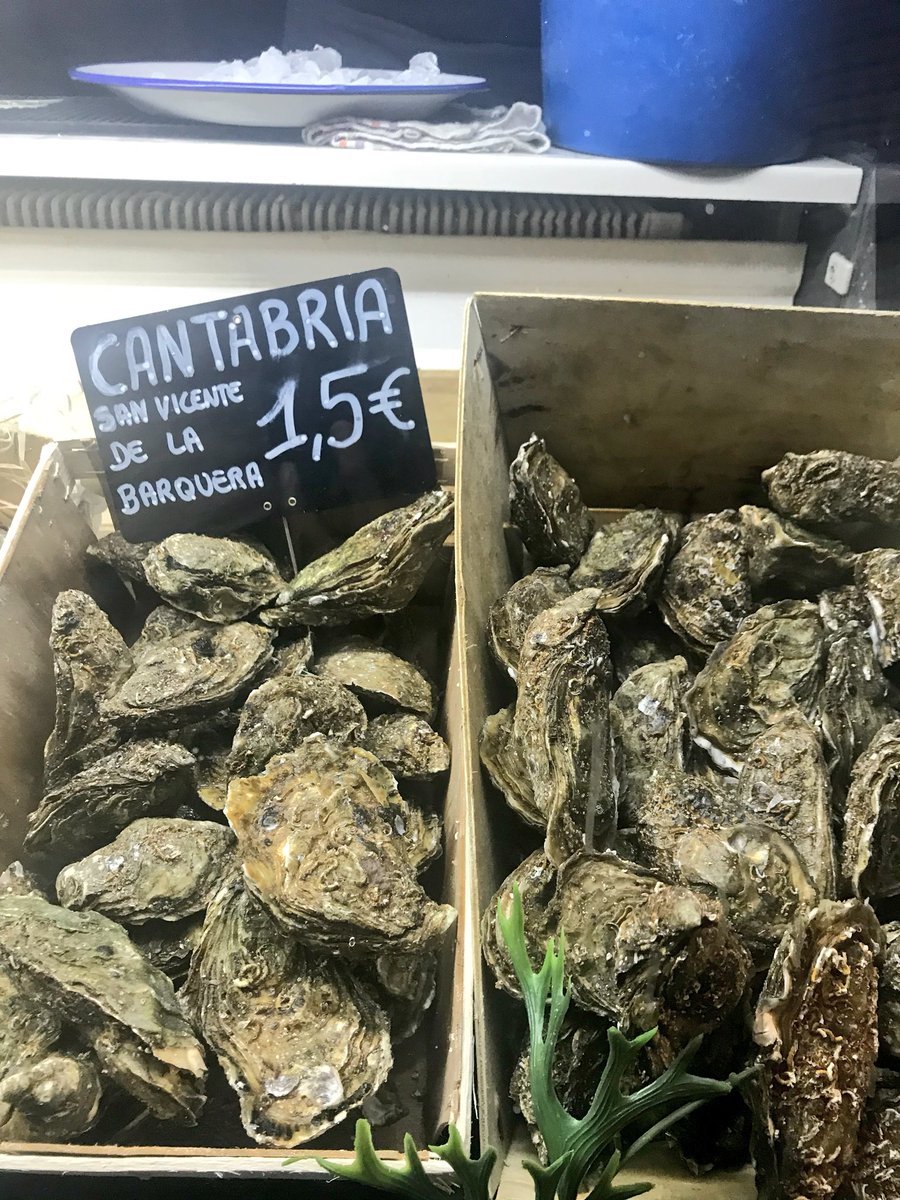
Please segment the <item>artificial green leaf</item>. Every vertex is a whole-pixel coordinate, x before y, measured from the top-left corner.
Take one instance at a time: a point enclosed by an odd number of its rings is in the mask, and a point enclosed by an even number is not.
[[[411,1136],[407,1134],[404,1139],[404,1162],[402,1166],[390,1167],[379,1159],[373,1144],[371,1126],[367,1120],[359,1119],[356,1124],[354,1143],[355,1156],[351,1162],[345,1163],[316,1158],[317,1163],[335,1176],[416,1200],[446,1200],[454,1189],[441,1186],[425,1172]],[[488,1200],[488,1194],[484,1193],[478,1200]]]
[[[448,1128],[448,1141],[441,1146],[429,1146],[430,1151],[449,1164],[461,1186],[465,1200],[490,1200],[490,1177],[497,1158],[497,1153],[491,1146],[476,1160],[471,1159],[466,1152],[457,1127],[451,1123]]]

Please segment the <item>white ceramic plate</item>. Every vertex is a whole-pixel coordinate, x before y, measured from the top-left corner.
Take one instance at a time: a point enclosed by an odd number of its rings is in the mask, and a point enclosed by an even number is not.
[[[201,62],[137,62],[97,64],[75,68],[69,72],[71,79],[106,86],[141,109],[182,119],[238,126],[300,128],[325,119],[348,115],[394,120],[428,118],[453,99],[488,86],[483,78],[466,76],[444,76],[442,83],[431,85],[391,84],[351,84],[337,85],[252,83],[199,79],[216,64]]]

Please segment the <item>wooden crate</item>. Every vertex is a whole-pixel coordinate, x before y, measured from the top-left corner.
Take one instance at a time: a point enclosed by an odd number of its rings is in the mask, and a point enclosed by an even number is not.
[[[759,500],[759,472],[786,452],[835,447],[890,459],[900,453],[900,315],[888,313],[763,309],[680,303],[480,294],[470,303],[467,320],[457,452],[456,611],[465,654],[462,690],[464,717],[462,751],[467,778],[472,906],[477,921],[502,879],[538,843],[481,775],[477,740],[484,717],[510,702],[484,636],[490,608],[515,579],[503,532],[508,518],[508,466],[519,445],[535,432],[577,481],[588,504],[599,510],[643,505],[687,511],[713,510]],[[507,1097],[509,1075],[524,1027],[511,1020],[514,1009],[482,964],[475,972],[478,1099],[482,1145],[493,1144],[516,1165],[522,1132]],[[696,1180],[657,1151],[621,1180],[647,1179],[660,1183],[660,1200],[748,1200],[756,1194],[750,1171]],[[502,1193],[530,1195],[530,1182],[513,1168]]]
[[[97,514],[96,488],[73,479],[69,466],[80,459],[51,444],[46,447],[0,553],[0,856],[4,864],[20,854],[26,818],[40,797],[43,745],[53,723],[54,693],[51,658],[48,643],[52,604],[58,591],[81,587],[109,607],[110,595],[98,595],[98,574],[86,570],[84,552],[95,537],[88,514]],[[452,1120],[469,1144],[474,1062],[473,1033],[473,937],[470,929],[465,866],[465,812],[463,756],[458,751],[461,725],[459,649],[451,637],[443,716],[444,730],[454,754],[444,805],[445,850],[440,898],[455,905],[460,917],[440,964],[433,1017],[404,1061],[405,1073],[419,1072],[424,1095],[419,1108],[392,1128],[375,1132],[376,1143],[388,1159],[397,1157],[407,1127],[423,1147]],[[287,1168],[281,1164],[288,1153],[345,1159],[352,1141],[353,1115],[327,1137],[331,1148],[293,1151],[196,1145],[127,1146],[0,1144],[0,1171],[149,1175],[178,1174],[227,1176],[282,1175],[301,1178],[323,1174],[312,1158]],[[453,447],[434,447],[441,481],[452,484]],[[436,1175],[447,1173],[444,1163],[425,1153],[425,1170]],[[447,553],[447,572],[451,572],[452,554]]]

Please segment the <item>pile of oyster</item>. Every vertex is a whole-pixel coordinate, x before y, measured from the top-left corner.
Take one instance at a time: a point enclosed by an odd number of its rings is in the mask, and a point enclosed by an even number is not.
[[[900,1029],[900,793],[900,706],[893,668],[900,660],[900,551],[889,547],[900,529],[900,466],[841,452],[789,454],[761,476],[769,504],[690,517],[657,510],[631,511],[597,527],[575,484],[536,437],[519,449],[510,471],[511,520],[521,537],[525,573],[492,608],[487,636],[509,690],[510,704],[485,721],[481,759],[493,784],[542,842],[508,877],[483,916],[483,951],[500,987],[515,994],[517,983],[495,921],[518,883],[535,967],[550,936],[565,935],[573,1001],[563,1039],[570,1051],[558,1065],[557,1089],[577,1113],[589,1104],[603,1061],[604,1030],[613,1022],[631,1034],[658,1027],[642,1069],[649,1077],[661,1071],[694,1036],[705,1035],[695,1070],[721,1076],[758,1062],[753,1084],[682,1122],[675,1136],[685,1161],[698,1171],[755,1161],[762,1198],[897,1197],[900,1191]],[[533,1110],[521,1062],[513,1078],[512,1097],[527,1117]]]
[[[418,877],[441,850],[441,824],[431,802],[449,765],[449,748],[432,726],[438,696],[420,666],[397,652],[425,622],[434,628],[433,608],[411,604],[452,527],[452,500],[440,490],[374,520],[287,581],[266,549],[248,540],[178,534],[156,544],[130,545],[113,533],[88,551],[133,582],[154,607],[130,646],[91,597],[77,590],[60,593],[53,608],[51,641],[56,683],[56,716],[46,748],[44,796],[29,818],[22,859],[0,876],[0,1140],[58,1141],[82,1136],[131,1096],[123,1111],[196,1125],[206,1103],[207,1046],[222,1066],[245,1131],[258,1144],[292,1148],[315,1138],[376,1097],[392,1069],[392,1045],[414,1033],[433,996],[437,954],[457,914],[428,896]]]

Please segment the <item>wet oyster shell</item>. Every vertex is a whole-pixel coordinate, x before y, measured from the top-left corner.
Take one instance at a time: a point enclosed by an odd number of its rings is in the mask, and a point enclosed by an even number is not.
[[[666,569],[658,604],[666,623],[692,648],[704,654],[735,634],[741,621],[752,609],[748,553],[743,525],[736,511],[727,510],[698,517],[682,529],[677,549]]]
[[[264,774],[231,781],[225,813],[237,836],[246,883],[283,925],[311,947],[337,954],[423,951],[437,947],[457,916],[451,907],[432,902],[415,879],[417,873],[440,849],[439,819],[425,816],[401,799],[393,777],[370,753],[356,747],[342,746],[317,734],[307,739],[292,753],[271,759]]]
[[[840,1194],[848,1200],[900,1200],[900,1091],[895,1087],[879,1087],[867,1101],[859,1129],[859,1135],[846,1191]]]
[[[788,600],[762,607],[744,619],[734,637],[718,646],[684,698],[697,744],[707,750],[718,766],[735,771],[757,736],[788,713],[799,712],[808,717],[814,715],[824,673],[824,630],[816,606],[806,601]]]
[[[876,660],[870,638],[860,626],[848,623],[842,631],[827,635],[824,679],[818,703],[819,721],[823,736],[825,754],[836,789],[835,808],[840,806],[849,783],[853,764],[881,727],[895,718],[896,714],[889,704],[887,683]]]
[[[151,542],[128,542],[121,533],[114,531],[102,537],[86,549],[89,557],[113,568],[125,580],[130,580],[142,583],[146,582],[144,570],[144,560],[155,544]]]
[[[436,489],[407,506],[385,514],[366,525],[339,546],[302,569],[278,594],[275,606],[262,612],[263,623],[276,627],[303,624],[315,626],[341,624],[367,616],[395,612],[408,604],[422,583],[438,551],[453,527],[453,502],[447,493]]]
[[[886,947],[880,971],[879,1002],[879,1031],[882,1047],[895,1058],[900,1058],[900,922],[892,922],[882,926]]]
[[[42,1060],[58,1041],[61,1031],[60,1017],[34,982],[15,967],[3,965],[0,969],[0,1080],[21,1065]]]
[[[354,636],[343,640],[316,655],[312,667],[314,673],[333,680],[366,700],[373,701],[382,706],[396,707],[419,714],[428,719],[433,715],[435,702],[433,686],[415,666],[381,646],[364,637]]]
[[[17,860],[10,864],[0,875],[0,896],[9,895],[21,896],[26,895],[37,895],[47,899],[46,889],[33,873],[26,869],[21,862]]]
[[[654,831],[647,834],[655,840],[660,836],[656,830],[673,826],[688,827],[697,823],[720,826],[739,820],[740,809],[733,791],[723,777],[714,773],[687,772],[668,763],[661,762],[635,786],[630,787],[620,818],[623,828],[633,826],[641,830]]]
[[[417,954],[408,956],[389,954],[379,955],[374,964],[374,973],[382,998],[382,1005],[390,1016],[392,1040],[396,1043],[412,1036],[419,1028],[434,999],[436,988],[437,966],[437,956],[433,954]]]
[[[243,708],[227,764],[230,777],[254,775],[263,771],[269,760],[277,754],[288,753],[298,747],[305,738],[314,733],[325,733],[334,743],[355,740],[367,729],[367,719],[363,707],[350,691],[331,679],[305,674],[275,676],[252,691]]]
[[[235,879],[224,884],[209,908],[183,995],[192,1017],[219,1060],[240,1100],[241,1119],[247,1134],[259,1144],[289,1148],[306,1143],[334,1126],[385,1082],[392,1064],[389,1020],[370,990],[340,963],[313,954],[279,928],[261,904]]]
[[[568,580],[569,569],[565,566],[541,567],[514,583],[508,591],[492,605],[489,620],[489,645],[498,663],[515,682],[517,677],[518,661],[527,630],[532,620],[539,614],[570,596],[573,589]]]
[[[137,662],[146,650],[157,647],[160,643],[183,633],[190,632],[197,633],[210,630],[211,623],[167,605],[159,605],[147,615],[140,633],[131,648],[133,659]]]
[[[510,520],[518,529],[527,550],[536,565],[551,566],[566,564],[576,565],[586,550],[594,530],[594,520],[582,499],[577,485],[547,450],[544,441],[534,435],[520,447],[510,467]]]
[[[431,779],[446,772],[450,765],[450,749],[442,737],[422,718],[410,713],[380,715],[370,721],[359,743],[371,753],[398,779],[419,780]]]
[[[203,910],[233,865],[235,844],[231,830],[213,822],[160,817],[135,820],[109,844],[63,869],[56,879],[57,895],[62,906],[78,910],[91,909],[126,924],[143,924],[151,920],[177,921]]]
[[[779,946],[757,1006],[754,1036],[765,1055],[765,1069],[754,1085],[756,1114],[755,1158],[761,1200],[805,1200],[812,1197],[832,1197],[845,1179],[854,1161],[861,1110],[873,1083],[877,1043],[877,959],[881,951],[880,928],[870,908],[858,902],[826,902],[798,920]]]
[[[678,533],[682,523],[679,516],[656,509],[632,511],[615,521],[598,528],[580,561],[570,576],[573,589],[596,588],[603,594],[597,607],[609,614],[634,615],[645,607],[656,591],[667,562],[674,550]]]
[[[207,626],[198,630],[189,629],[147,647],[137,659],[134,671],[109,695],[103,707],[104,715],[117,725],[132,732],[169,730],[210,716],[244,698],[272,657],[272,634],[268,631],[244,621],[223,626]]]
[[[878,549],[861,554],[858,558],[856,568],[856,580],[868,600],[872,617],[870,625],[871,635],[877,658],[882,666],[888,666],[900,660],[900,550]]]
[[[649,664],[671,659],[682,654],[685,648],[680,640],[664,622],[656,608],[652,608],[631,619],[620,621],[611,621],[608,626],[615,677],[622,683],[636,670]]]
[[[739,509],[749,555],[749,570],[751,586],[758,593],[764,594],[775,583],[781,592],[797,596],[815,595],[823,589],[851,582],[856,554],[842,543],[808,531],[787,518],[762,507],[746,505]]]
[[[186,975],[193,952],[198,942],[203,923],[203,914],[198,914],[184,920],[176,922],[164,921],[151,921],[129,930],[132,940],[152,965],[162,971],[175,983],[181,982]]]
[[[227,762],[238,723],[238,714],[225,712],[220,720],[216,719],[183,728],[174,734],[174,738],[192,754],[195,760],[194,773],[197,795],[206,807],[220,813],[224,808],[229,777]]]
[[[0,1142],[66,1142],[86,1132],[95,1124],[103,1090],[95,1063],[68,1055],[55,1054],[24,1067],[5,1077],[0,1084]]]
[[[131,742],[82,771],[66,783],[47,792],[29,819],[29,830],[25,839],[25,849],[55,853],[75,852],[97,846],[136,819],[151,813],[174,809],[180,802],[193,796],[193,756],[180,745],[148,740]]]
[[[273,658],[267,676],[303,674],[307,671],[313,657],[313,648],[312,639],[309,629],[299,629],[291,632],[295,636],[281,635],[275,648]]]
[[[679,769],[684,769],[686,752],[690,740],[686,715],[683,709],[683,697],[690,680],[685,659],[679,656],[666,662],[654,663],[637,670],[625,680],[612,697],[609,711],[615,754],[620,822],[626,823],[640,818],[637,814],[647,781],[656,767],[666,764]]]
[[[513,886],[518,886],[523,907],[525,936],[531,962],[537,971],[543,961],[549,938],[557,932],[547,910],[556,887],[556,869],[543,850],[538,850],[525,859],[503,882],[483,913],[481,925],[483,955],[494,975],[498,986],[515,996],[521,995],[513,967],[497,921],[498,905],[502,904],[504,913],[508,915],[513,899]]]
[[[864,629],[868,628],[872,619],[871,609],[864,593],[856,584],[850,584],[837,588],[823,591],[819,597],[819,612],[827,634],[841,634],[851,625],[858,625]]]
[[[546,828],[546,816],[537,806],[531,781],[520,746],[514,735],[514,705],[486,718],[481,731],[479,744],[480,758],[492,783],[501,793],[511,809],[529,824],[542,828]]]
[[[274,560],[266,553],[241,541],[192,533],[172,534],[150,550],[143,561],[147,582],[171,605],[211,622],[222,623],[239,620],[271,601],[283,584]]]
[[[113,1080],[140,1100],[157,1118],[177,1118],[190,1125],[195,1122],[204,1102],[205,1066],[202,1049],[190,1031],[169,980],[143,957],[120,925],[94,912],[75,913],[32,896],[0,898],[0,962],[14,966],[64,1020],[74,1025],[93,1046],[105,1071]]]
[[[900,894],[900,762],[900,721],[894,721],[880,730],[857,760],[853,768],[845,806],[841,872],[844,894],[864,895],[874,900]]]
[[[805,454],[787,453],[778,464],[763,472],[762,477],[772,505],[777,511],[803,524],[838,532],[846,525],[861,525],[871,527],[895,526],[900,520],[900,470],[893,463],[841,451],[821,450]]]
[[[519,688],[514,717],[514,736],[521,750],[534,793],[534,806],[547,817],[545,848],[556,864],[584,846],[604,843],[615,823],[609,719],[610,651],[606,629],[597,606],[601,593],[586,588],[537,616],[529,626],[519,661]]]

